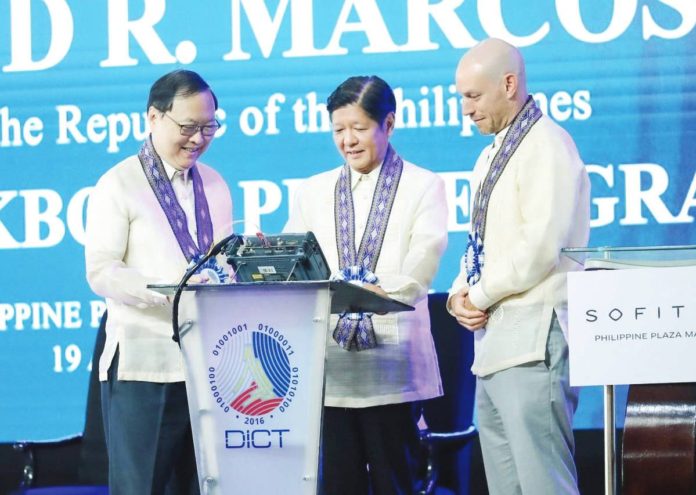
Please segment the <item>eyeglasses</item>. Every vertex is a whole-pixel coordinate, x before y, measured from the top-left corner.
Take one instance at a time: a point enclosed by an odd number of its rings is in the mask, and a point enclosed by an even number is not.
[[[163,115],[167,116],[172,122],[179,126],[180,130],[180,134],[189,137],[193,136],[200,131],[203,136],[209,137],[214,136],[217,131],[221,126],[221,125],[216,119],[214,124],[199,125],[197,124],[181,124],[175,120],[165,112],[163,112]]]

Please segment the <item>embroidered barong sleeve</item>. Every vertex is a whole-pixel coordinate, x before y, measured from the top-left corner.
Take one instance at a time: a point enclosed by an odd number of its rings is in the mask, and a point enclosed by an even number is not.
[[[303,233],[312,230],[312,227],[305,218],[303,198],[307,195],[312,193],[306,192],[303,194],[304,185],[300,187],[300,192],[297,193],[294,199],[294,205],[291,210],[287,221],[283,229],[283,232],[288,233]]]
[[[143,307],[166,304],[166,297],[145,287],[150,283],[165,282],[155,278],[145,276],[135,269],[128,267],[123,261],[129,241],[129,225],[128,212],[124,211],[123,202],[116,201],[121,190],[113,176],[108,174],[99,181],[90,194],[87,211],[85,254],[87,279],[91,288],[95,293],[121,303]]]
[[[413,195],[407,200],[416,205],[415,210],[409,211],[410,217],[406,217],[401,211],[393,211],[392,215],[401,216],[401,222],[410,223],[409,236],[405,254],[398,274],[379,274],[379,284],[391,297],[407,304],[412,305],[426,296],[438,268],[440,259],[447,245],[447,218],[448,212],[443,180],[433,174],[421,176],[428,182],[413,191],[402,191],[408,194],[419,193],[420,197]],[[389,250],[382,255],[389,254]]]
[[[536,286],[560,264],[560,249],[566,247],[573,228],[574,213],[579,204],[585,178],[584,167],[578,156],[574,143],[564,131],[551,140],[526,140],[518,151],[525,155],[516,157],[519,165],[508,171],[514,173],[518,194],[518,204],[509,204],[505,207],[519,208],[520,225],[507,225],[516,232],[513,243],[505,246],[506,256],[486,257],[481,281],[470,288],[469,299],[479,309],[485,310],[512,294],[520,294]]]

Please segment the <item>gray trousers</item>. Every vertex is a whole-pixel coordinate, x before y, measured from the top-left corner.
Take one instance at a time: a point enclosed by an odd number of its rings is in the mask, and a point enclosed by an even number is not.
[[[568,347],[558,321],[554,313],[548,339],[545,361],[528,363],[478,378],[476,397],[479,430],[485,470],[490,495],[555,495],[578,494],[577,475],[573,457],[574,445],[572,418],[577,405],[577,390],[569,386],[568,357]]]

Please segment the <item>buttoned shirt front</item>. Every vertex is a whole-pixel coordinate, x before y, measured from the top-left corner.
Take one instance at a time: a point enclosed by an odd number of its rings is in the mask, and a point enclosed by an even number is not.
[[[195,199],[193,189],[193,182],[190,178],[190,172],[188,169],[184,170],[178,170],[173,167],[163,160],[163,165],[172,185],[176,197],[186,216],[187,222],[187,226],[189,233],[194,241],[197,242],[197,229],[195,213]]]
[[[356,252],[358,251],[363,234],[366,227],[373,198],[382,165],[381,165],[366,174],[359,173],[355,171],[351,171],[351,187],[353,195],[353,201],[355,217],[355,234]]]

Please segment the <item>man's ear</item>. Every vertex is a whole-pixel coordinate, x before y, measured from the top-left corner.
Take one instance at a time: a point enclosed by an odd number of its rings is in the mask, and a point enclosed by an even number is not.
[[[394,130],[395,126],[395,116],[394,112],[390,112],[385,118],[384,120],[383,127],[389,137],[391,136]]]
[[[511,73],[507,73],[504,77],[504,82],[506,95],[508,99],[512,99],[516,95],[518,88],[518,80],[517,75]]]
[[[147,116],[147,120],[150,125],[150,129],[151,128],[153,123],[157,118],[161,112],[153,106],[148,107]]]

